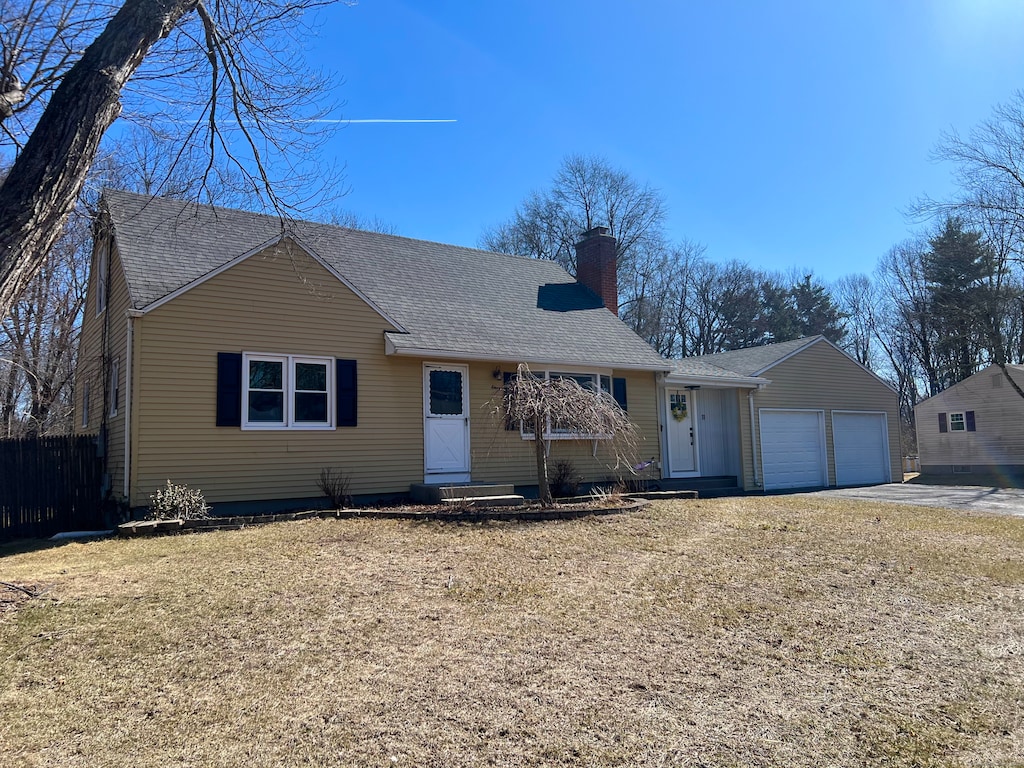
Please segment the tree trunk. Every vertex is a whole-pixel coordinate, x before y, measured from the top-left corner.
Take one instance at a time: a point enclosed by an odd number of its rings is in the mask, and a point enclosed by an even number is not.
[[[127,0],[58,86],[29,139],[0,188],[0,313],[5,316],[40,268],[61,233],[94,160],[103,135],[120,113],[120,92],[156,42],[167,36],[183,16],[195,9],[200,0]]]
[[[548,478],[547,457],[543,437],[545,425],[544,420],[539,417],[534,420],[533,428],[538,484],[538,497],[542,507],[548,508],[554,505]]]

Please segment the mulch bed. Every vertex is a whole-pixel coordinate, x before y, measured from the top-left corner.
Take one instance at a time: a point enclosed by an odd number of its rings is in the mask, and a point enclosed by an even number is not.
[[[535,521],[569,519],[589,516],[615,514],[635,510],[650,503],[643,498],[623,498],[619,500],[597,501],[590,499],[557,504],[552,508],[545,508],[534,502],[511,507],[497,507],[477,506],[470,503],[459,505],[406,505],[382,508],[358,508],[335,510],[315,510],[275,514],[221,517],[192,520],[153,520],[128,522],[118,526],[117,535],[124,537],[132,537],[218,530],[231,530],[271,523],[316,518],[353,518],[357,517],[391,519],[440,520],[454,522],[515,521]]]

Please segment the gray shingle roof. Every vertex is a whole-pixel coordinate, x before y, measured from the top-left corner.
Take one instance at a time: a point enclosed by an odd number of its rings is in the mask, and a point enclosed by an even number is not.
[[[666,370],[672,366],[601,304],[598,298],[555,263],[310,222],[290,221],[245,211],[197,205],[180,201],[109,190],[103,195],[123,265],[133,308],[142,309],[284,234],[294,237],[408,332],[387,334],[397,351],[430,350],[437,354],[480,356],[495,360],[576,363],[586,365]]]
[[[708,355],[692,357],[674,362],[674,372],[691,375],[704,375],[697,372],[698,367],[708,365],[735,375],[750,377],[758,375],[795,352],[823,338],[819,335],[795,340]]]

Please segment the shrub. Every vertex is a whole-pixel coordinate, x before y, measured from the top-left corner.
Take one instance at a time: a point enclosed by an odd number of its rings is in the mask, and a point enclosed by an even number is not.
[[[550,480],[552,495],[558,497],[578,496],[579,486],[582,479],[572,462],[568,460],[561,460],[556,463],[554,472]]]
[[[329,499],[334,509],[341,509],[351,502],[349,491],[351,483],[351,476],[340,470],[324,467],[321,471],[317,484],[322,493]]]
[[[149,518],[159,520],[182,519],[203,519],[209,517],[208,513],[210,508],[205,502],[205,498],[199,489],[191,489],[184,485],[175,485],[168,479],[165,487],[159,489],[150,496]]]

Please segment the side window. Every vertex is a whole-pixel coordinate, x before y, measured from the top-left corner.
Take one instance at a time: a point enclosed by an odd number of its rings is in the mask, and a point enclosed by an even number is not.
[[[112,417],[117,416],[119,405],[120,384],[119,379],[119,359],[114,359],[111,364],[110,371],[109,392],[110,390],[110,402],[109,415]]]
[[[105,310],[107,302],[107,289],[109,261],[109,249],[105,239],[96,247],[96,268],[95,272],[96,282],[96,308],[95,313],[97,316]]]
[[[966,427],[965,414],[961,412],[959,413],[949,413],[949,421],[950,431],[955,432],[962,431],[966,431]]]
[[[87,428],[89,424],[90,391],[90,386],[89,382],[85,382],[83,386],[81,415],[82,413],[81,424],[82,428]]]

